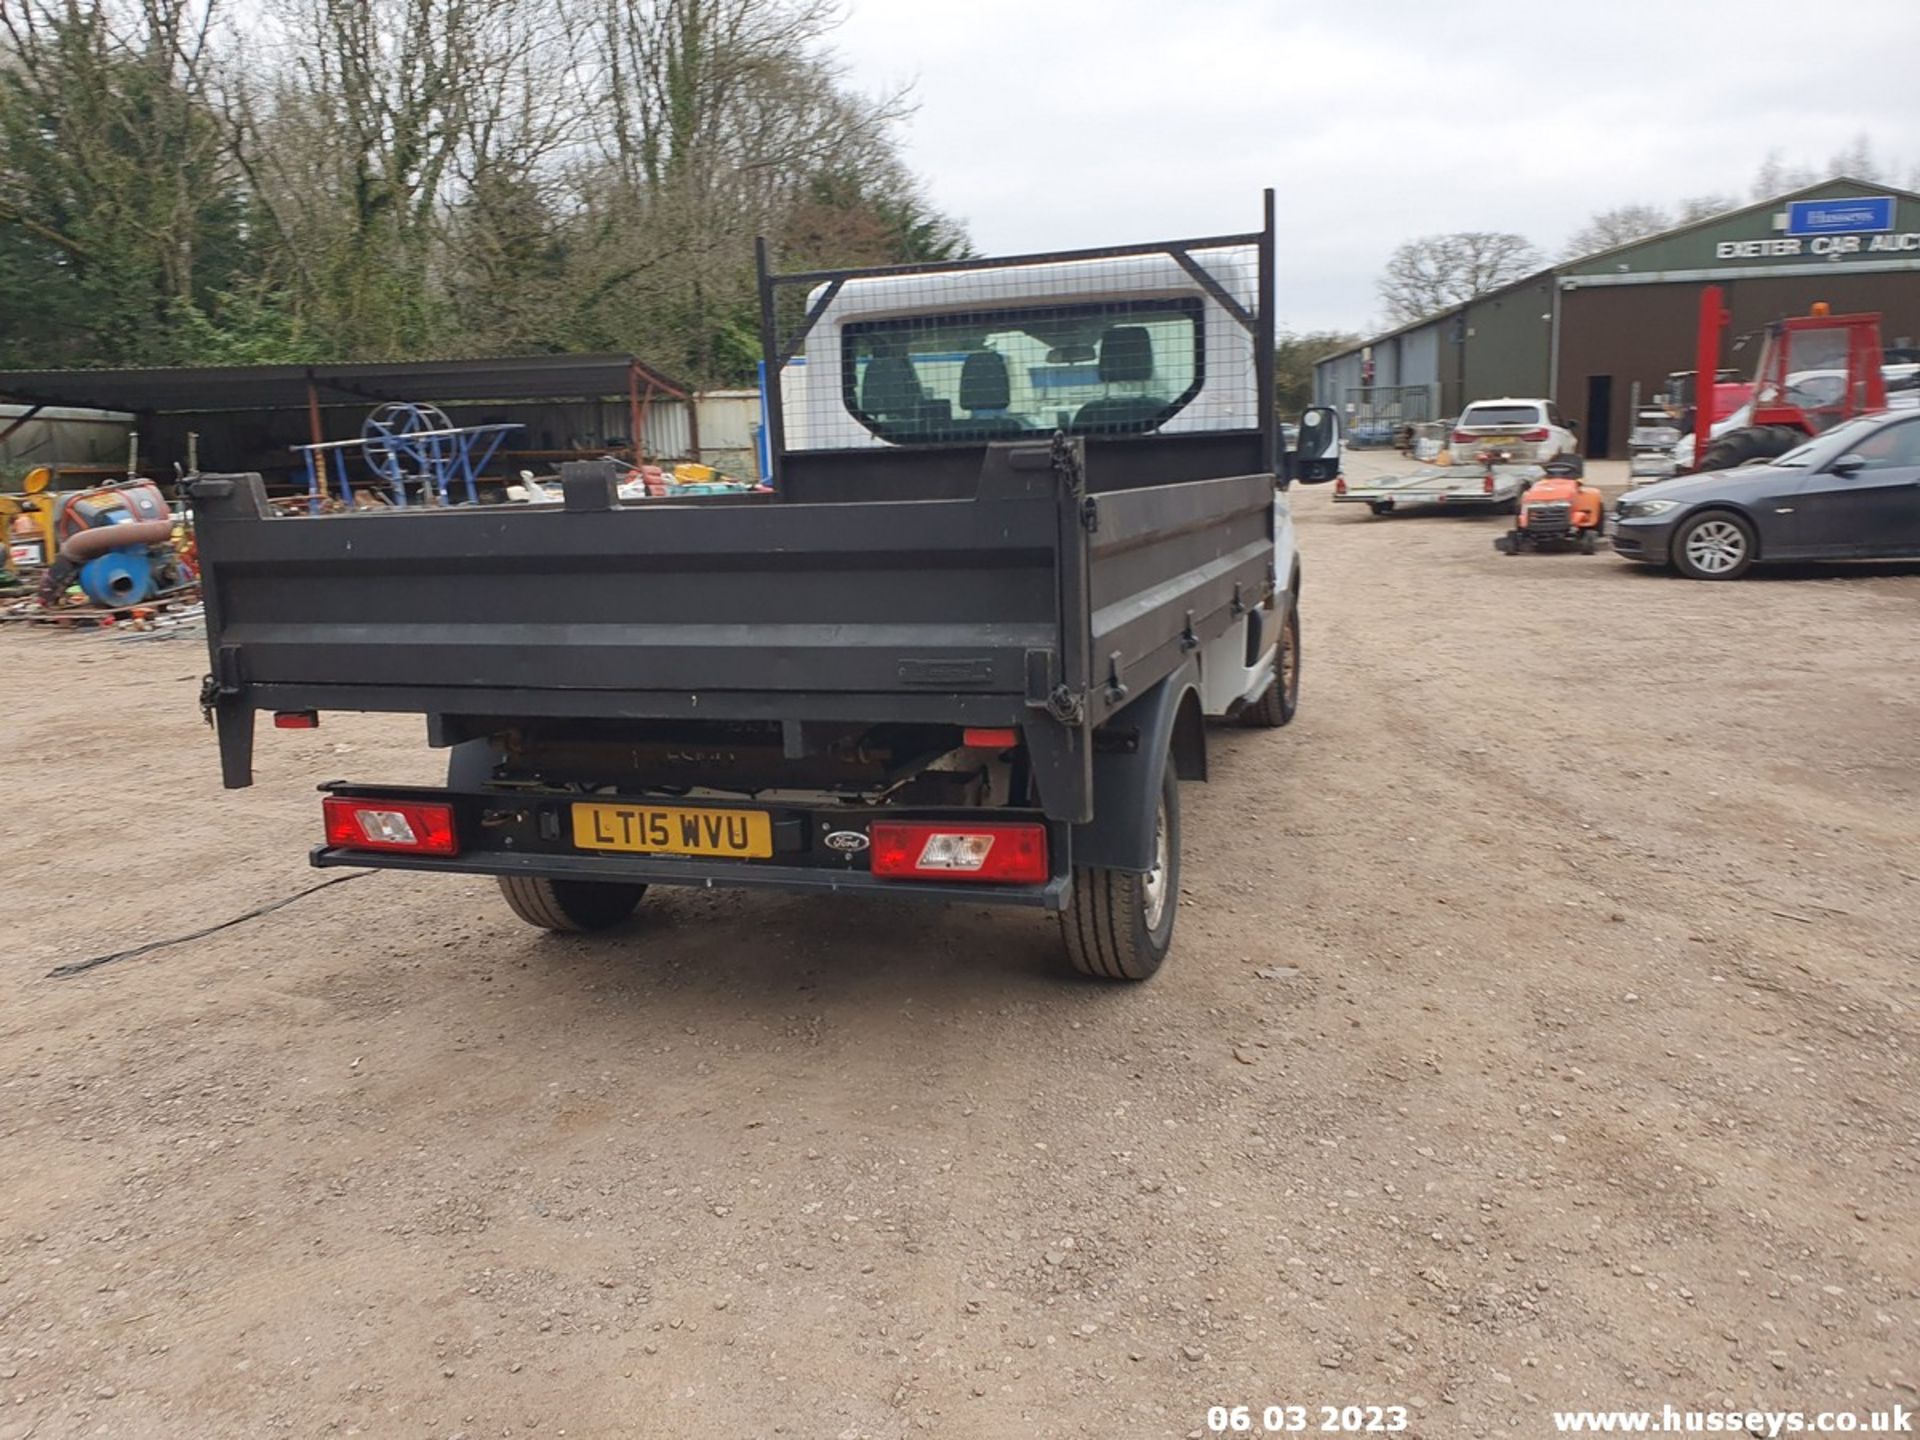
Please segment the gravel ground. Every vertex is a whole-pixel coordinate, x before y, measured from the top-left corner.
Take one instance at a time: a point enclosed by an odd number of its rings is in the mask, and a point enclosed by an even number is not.
[[[1726,586],[1680,583],[1606,557],[1496,555],[1493,520],[1358,512],[1297,491],[1305,557],[1306,697],[1291,730],[1215,734],[1213,784],[1186,789],[1188,848],[1177,953],[1155,983],[1119,990],[1061,978],[1051,926],[1033,915],[734,894],[657,893],[612,937],[554,938],[521,927],[484,880],[380,874],[330,888],[254,922],[59,981],[53,965],[206,925],[309,885],[318,779],[433,780],[419,721],[330,715],[318,732],[263,732],[257,788],[226,795],[194,706],[200,641],[4,631],[7,807],[0,815],[7,929],[0,1043],[0,1436],[1189,1436],[1214,1404],[1405,1405],[1412,1436],[1545,1435],[1554,1406],[1885,1409],[1920,1398],[1920,977],[1920,568],[1808,570]]]

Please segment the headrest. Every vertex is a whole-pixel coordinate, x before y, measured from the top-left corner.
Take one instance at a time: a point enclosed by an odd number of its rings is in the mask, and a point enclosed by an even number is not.
[[[1006,410],[1011,401],[1009,371],[1005,357],[991,349],[968,354],[964,360],[959,385],[958,405],[961,409],[970,412]]]
[[[913,363],[904,356],[878,356],[870,359],[861,378],[860,407],[868,416],[896,415],[915,409],[925,398]]]
[[[1107,329],[1101,339],[1098,364],[1099,380],[1104,383],[1147,381],[1153,378],[1154,371],[1152,346],[1150,333],[1145,326],[1115,326]]]

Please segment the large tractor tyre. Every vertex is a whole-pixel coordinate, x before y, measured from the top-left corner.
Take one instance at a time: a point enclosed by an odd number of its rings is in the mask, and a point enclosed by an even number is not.
[[[1753,426],[1727,432],[1709,441],[1698,467],[1701,471],[1727,470],[1776,458],[1805,441],[1807,436],[1790,426]]]
[[[1757,538],[1751,524],[1741,516],[1728,510],[1709,510],[1688,518],[1676,531],[1672,541],[1671,558],[1673,566],[1681,575],[1698,580],[1732,580],[1744,575],[1758,556]]]
[[[1168,755],[1156,819],[1154,868],[1146,873],[1091,867],[1075,867],[1071,902],[1060,918],[1066,956],[1077,972],[1100,979],[1137,982],[1151,978],[1161,966],[1170,948],[1179,900],[1180,866],[1180,826],[1178,786],[1172,755]]]
[[[516,876],[500,876],[497,883],[508,905],[519,918],[532,926],[558,932],[578,933],[606,929],[628,919],[642,898],[647,885],[637,883],[586,881]]]
[[[1243,723],[1253,728],[1277,728],[1289,724],[1297,711],[1300,679],[1300,626],[1297,602],[1290,607],[1278,642],[1272,680],[1259,699],[1246,707],[1241,716]]]

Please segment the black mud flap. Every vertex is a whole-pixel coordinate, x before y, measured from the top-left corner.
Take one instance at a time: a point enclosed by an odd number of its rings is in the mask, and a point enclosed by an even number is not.
[[[1153,866],[1156,815],[1166,764],[1171,756],[1181,779],[1206,779],[1205,733],[1197,689],[1197,668],[1191,660],[1116,714],[1096,733],[1093,760],[1093,821],[1072,827],[1072,864],[1144,873]]]

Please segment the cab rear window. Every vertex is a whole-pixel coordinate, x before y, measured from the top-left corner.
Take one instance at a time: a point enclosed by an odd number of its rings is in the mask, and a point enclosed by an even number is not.
[[[1462,427],[1533,427],[1543,423],[1539,406],[1530,405],[1471,405],[1462,415],[1458,423]]]
[[[1204,342],[1201,300],[1189,297],[904,316],[848,323],[843,329],[842,388],[846,409],[872,433],[894,444],[984,441],[1038,434],[1127,435],[1150,433],[1194,400],[1203,383]]]

